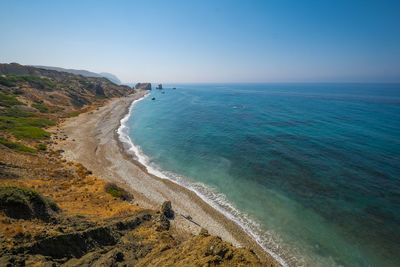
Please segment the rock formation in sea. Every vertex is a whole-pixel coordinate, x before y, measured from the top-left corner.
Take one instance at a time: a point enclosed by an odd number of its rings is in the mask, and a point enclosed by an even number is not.
[[[150,90],[152,89],[151,83],[138,83],[135,85],[135,89]]]

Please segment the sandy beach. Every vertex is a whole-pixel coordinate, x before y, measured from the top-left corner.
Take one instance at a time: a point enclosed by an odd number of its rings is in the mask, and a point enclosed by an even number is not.
[[[231,242],[236,246],[243,246],[253,249],[261,259],[268,263],[278,266],[280,265],[253,240],[236,224],[217,211],[201,199],[193,192],[168,180],[159,178],[147,172],[146,168],[125,152],[123,146],[119,140],[117,132],[122,118],[127,114],[130,104],[135,100],[144,96],[147,91],[137,91],[132,96],[110,100],[106,105],[88,113],[83,113],[76,117],[66,119],[60,126],[58,130],[53,130],[60,134],[64,134],[69,138],[58,143],[54,149],[64,150],[63,155],[65,159],[81,163],[96,175],[108,181],[117,183],[133,193],[134,197],[134,203],[138,206],[155,209],[159,209],[163,201],[170,200],[176,216],[171,222],[172,228],[178,236],[184,237],[191,234],[198,234],[202,227],[207,229],[210,234],[219,236],[225,241]],[[188,220],[188,216],[192,217],[192,221]]]

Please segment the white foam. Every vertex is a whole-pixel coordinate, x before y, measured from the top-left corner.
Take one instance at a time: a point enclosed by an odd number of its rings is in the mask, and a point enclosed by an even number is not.
[[[138,161],[145,166],[148,172],[161,178],[170,180],[192,191],[208,204],[239,226],[252,238],[268,253],[283,266],[290,266],[278,255],[279,245],[274,234],[270,232],[263,232],[260,225],[250,219],[248,215],[240,211],[231,204],[222,193],[217,192],[204,184],[197,182],[192,182],[184,177],[171,172],[164,171],[152,162],[148,156],[143,153],[140,147],[134,144],[129,136],[129,126],[127,126],[127,122],[132,113],[133,108],[137,103],[150,95],[151,94],[147,94],[143,97],[133,101],[130,106],[129,111],[120,121],[120,126],[117,131],[121,142],[123,143],[128,153],[134,157]],[[268,247],[273,246],[273,248]]]

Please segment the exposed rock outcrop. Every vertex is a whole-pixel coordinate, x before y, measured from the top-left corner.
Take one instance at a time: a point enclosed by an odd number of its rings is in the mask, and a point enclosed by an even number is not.
[[[59,211],[58,206],[52,201],[43,197],[35,190],[29,188],[25,188],[16,186],[0,186],[0,211],[4,210],[6,215],[12,218],[22,219],[26,219],[37,218],[47,221]]]
[[[167,201],[163,202],[163,203],[161,207],[161,213],[165,215],[168,218],[173,218],[174,216],[174,211],[172,210],[172,206],[170,201]]]
[[[135,89],[147,90],[151,90],[152,88],[151,83],[138,83],[135,85]]]

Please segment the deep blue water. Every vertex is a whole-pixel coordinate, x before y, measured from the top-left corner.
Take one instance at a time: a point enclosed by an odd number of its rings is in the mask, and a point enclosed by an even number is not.
[[[257,239],[259,243],[280,257],[289,265],[400,266],[400,85],[387,84],[178,84],[167,86],[163,94],[158,90],[153,90],[150,96],[136,104],[127,123],[131,139],[148,158],[146,164],[196,191],[216,207],[235,220]]]

